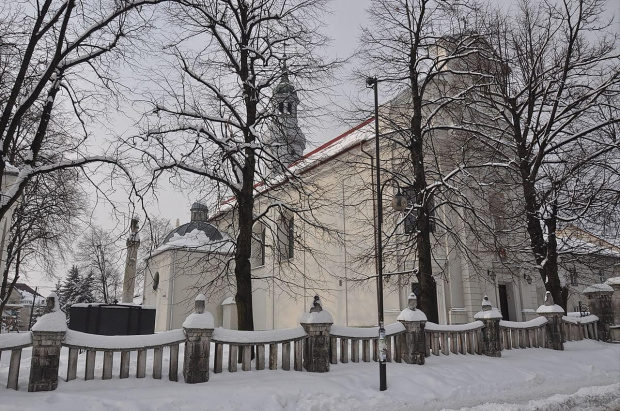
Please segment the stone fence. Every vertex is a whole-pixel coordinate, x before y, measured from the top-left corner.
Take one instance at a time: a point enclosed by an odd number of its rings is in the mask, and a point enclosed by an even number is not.
[[[112,379],[114,355],[120,356],[119,378],[129,378],[131,352],[137,352],[135,378],[145,378],[148,358],[152,361],[152,378],[162,379],[162,359],[165,348],[168,352],[168,380],[177,381],[179,369],[179,344],[184,343],[183,375],[185,383],[200,383],[209,381],[211,349],[213,343],[213,373],[222,373],[225,353],[228,352],[228,372],[236,372],[239,362],[243,371],[251,370],[253,358],[256,370],[291,369],[291,347],[294,371],[329,372],[331,365],[342,363],[378,360],[378,327],[358,328],[334,325],[331,315],[322,308],[317,297],[311,312],[302,316],[299,327],[289,329],[268,331],[237,331],[214,327],[213,315],[205,311],[205,298],[202,294],[196,298],[195,311],[187,317],[181,329],[150,335],[120,336],[104,336],[87,334],[67,329],[65,316],[58,306],[54,293],[48,299],[47,313],[38,320],[30,333],[12,334],[0,334],[0,356],[3,351],[11,351],[7,388],[18,389],[19,374],[22,349],[32,346],[28,391],[48,391],[57,389],[61,347],[68,347],[66,382],[77,378],[79,352],[85,351],[84,380],[94,380],[96,354],[103,351],[102,379]],[[417,309],[415,295],[411,294],[407,308],[397,317],[398,323],[386,325],[387,361],[422,365],[431,355],[472,354],[500,357],[502,350],[542,347],[563,351],[565,341],[587,338],[598,339],[609,335],[609,324],[602,324],[597,315],[580,318],[566,317],[563,310],[553,302],[548,293],[544,305],[537,309],[540,317],[526,322],[502,321],[500,312],[490,304],[486,296],[482,303],[482,310],[476,314],[474,322],[460,325],[440,325],[429,322],[423,312]],[[267,360],[266,345],[269,349]],[[153,355],[147,356],[150,349]]]

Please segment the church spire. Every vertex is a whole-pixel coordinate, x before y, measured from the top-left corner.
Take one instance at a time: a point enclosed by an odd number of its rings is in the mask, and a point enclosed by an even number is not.
[[[280,80],[273,92],[273,105],[274,115],[272,123],[270,127],[270,134],[268,143],[269,151],[283,166],[287,167],[302,157],[306,144],[305,137],[298,124],[297,112],[299,101],[296,89],[290,80],[286,54],[284,53]]]

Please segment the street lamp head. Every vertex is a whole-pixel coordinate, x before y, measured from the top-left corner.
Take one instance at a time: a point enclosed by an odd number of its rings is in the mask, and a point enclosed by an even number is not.
[[[398,190],[397,194],[393,196],[391,203],[393,209],[400,212],[405,211],[407,208],[407,197],[405,196]]]
[[[377,78],[375,77],[367,77],[366,80],[366,86],[370,88],[375,86],[377,82]]]

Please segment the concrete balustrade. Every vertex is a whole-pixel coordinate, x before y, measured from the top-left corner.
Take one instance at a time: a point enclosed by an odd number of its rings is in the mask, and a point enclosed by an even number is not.
[[[242,331],[214,328],[214,317],[205,310],[206,297],[199,295],[195,301],[195,312],[188,316],[181,329],[150,335],[128,336],[100,336],[67,330],[65,314],[58,307],[56,296],[52,294],[48,299],[48,308],[29,333],[3,335],[0,339],[0,351],[11,351],[7,388],[18,389],[19,374],[22,349],[32,346],[28,391],[49,391],[57,389],[61,348],[69,348],[66,381],[76,380],[79,353],[84,353],[84,380],[94,380],[97,354],[103,352],[102,380],[111,379],[115,352],[120,356],[120,378],[130,378],[131,351],[137,353],[135,377],[145,379],[148,359],[152,359],[152,378],[161,380],[164,349],[168,348],[169,380],[177,382],[179,367],[179,344],[184,343],[183,374],[185,383],[201,383],[209,381],[211,344],[215,344],[213,371],[216,375],[224,370],[224,347],[228,346],[228,372],[237,372],[240,361],[242,371],[276,369],[325,373],[333,364],[378,361],[378,327],[364,328],[336,326],[317,296],[310,311],[302,316],[299,328],[265,331]],[[548,292],[544,303],[537,311],[540,317],[526,322],[501,321],[502,314],[485,297],[473,323],[458,325],[440,325],[428,322],[424,313],[418,309],[415,295],[409,295],[408,305],[397,318],[398,322],[385,326],[388,362],[424,365],[430,355],[473,354],[501,357],[501,350],[543,347],[559,350],[564,349],[564,341],[576,341],[586,338],[609,341],[614,319],[612,293],[599,285],[586,293],[594,302],[590,306],[595,315],[580,318],[563,316],[564,310],[553,302]],[[150,349],[154,355],[146,356]],[[268,358],[265,350],[269,345]]]

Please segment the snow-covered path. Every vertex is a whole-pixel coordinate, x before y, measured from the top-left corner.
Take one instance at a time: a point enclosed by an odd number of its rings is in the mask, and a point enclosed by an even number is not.
[[[554,411],[579,410],[620,410],[620,345],[585,340],[566,343],[564,352],[535,348],[502,352],[502,358],[469,355],[431,356],[424,366],[391,363],[387,365],[388,391],[378,392],[378,367],[377,363],[337,364],[327,374],[287,371],[257,371],[211,374],[209,383],[192,385],[148,378],[119,380],[116,371],[112,380],[100,381],[101,369],[96,370],[95,381],[82,381],[83,372],[78,371],[78,380],[66,383],[62,377],[57,391],[46,393],[27,393],[27,370],[22,368],[19,391],[5,389],[9,355],[3,354],[0,367],[0,410],[121,410],[126,411],[161,410],[300,410],[314,411],[335,410],[473,410],[477,411],[522,410]],[[29,350],[24,350],[23,365],[29,364]],[[66,361],[61,366],[61,376],[65,373]]]

